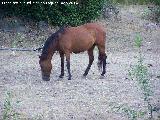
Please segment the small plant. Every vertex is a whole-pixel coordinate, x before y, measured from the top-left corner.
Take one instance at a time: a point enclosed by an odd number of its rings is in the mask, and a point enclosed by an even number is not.
[[[10,92],[7,92],[7,95],[5,100],[4,107],[3,120],[7,120],[9,115],[11,111],[11,96]]]
[[[113,104],[110,104],[111,110],[115,112],[121,112],[125,114],[128,118],[130,120],[137,120],[139,118],[145,117],[143,116],[147,113],[145,112],[144,112],[141,110],[138,111],[133,109],[134,108],[129,107],[128,105],[124,104],[119,105],[115,103],[111,103]]]
[[[159,6],[154,4],[150,4],[152,5],[148,5],[148,8],[144,10],[143,15],[142,13],[142,18],[149,20],[155,23],[160,23],[160,4]]]
[[[127,115],[130,120],[137,120],[138,118],[142,118],[145,114],[145,112],[141,111],[137,111],[131,108],[126,106],[127,107],[122,107],[121,110],[122,111]]]
[[[132,67],[130,71],[129,70],[129,75],[132,79],[137,81],[143,93],[145,103],[146,102],[147,102],[148,108],[150,115],[151,116],[148,118],[152,119],[153,117],[153,113],[152,115],[153,110],[152,106],[150,102],[151,101],[150,97],[152,94],[151,86],[150,84],[148,70],[147,66],[144,64],[144,60],[142,56],[141,46],[142,44],[142,39],[140,35],[138,33],[135,40],[135,45],[138,49],[138,61],[136,65]]]
[[[124,104],[120,105],[119,105],[115,103],[111,103],[110,106],[112,110],[112,111],[117,112],[121,112],[126,114],[129,120],[138,120],[136,119],[141,118],[149,112],[149,119],[153,119],[153,113],[154,109],[150,102],[151,101],[150,97],[152,94],[151,86],[150,84],[148,70],[147,66],[144,63],[144,58],[143,58],[141,49],[142,43],[143,41],[141,36],[139,35],[141,34],[137,34],[136,37],[135,42],[135,46],[138,50],[138,60],[137,64],[131,67],[131,70],[129,70],[129,75],[132,80],[136,80],[138,83],[138,84],[142,91],[144,98],[144,100],[147,104],[147,110],[140,110],[138,111],[133,108],[129,107],[129,106]]]
[[[6,120],[18,120],[18,116],[19,114],[14,111],[12,105],[11,106],[12,97],[10,92],[7,92],[6,97],[4,104],[4,107],[3,118],[1,119]]]

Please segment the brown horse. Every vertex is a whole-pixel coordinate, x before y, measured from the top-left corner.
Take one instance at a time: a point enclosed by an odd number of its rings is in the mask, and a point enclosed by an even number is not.
[[[104,29],[99,25],[95,23],[89,23],[76,27],[71,27],[61,28],[56,32],[49,37],[45,43],[43,48],[42,53],[40,57],[39,63],[41,68],[42,75],[42,79],[46,81],[49,81],[52,67],[51,61],[53,54],[57,51],[59,52],[61,59],[61,73],[59,77],[62,78],[63,78],[64,74],[64,56],[66,57],[67,67],[68,72],[69,76],[68,75],[68,80],[71,80],[70,63],[70,55],[73,51],[73,53],[78,53],[86,51],[88,51],[89,61],[89,63],[83,75],[84,76],[86,76],[88,73],[93,62],[94,58],[93,51],[95,46],[97,46],[99,51],[99,55],[98,60],[99,60],[98,64],[99,68],[103,68],[101,74],[103,77],[106,72],[106,61],[105,44],[106,34]]]

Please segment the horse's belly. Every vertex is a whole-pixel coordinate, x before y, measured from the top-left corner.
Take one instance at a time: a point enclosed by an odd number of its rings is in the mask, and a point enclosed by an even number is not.
[[[83,52],[89,49],[75,49],[73,50],[72,51],[72,52],[77,54],[78,53]]]
[[[91,41],[91,42],[86,43],[82,42],[78,44],[73,45],[72,48],[72,52],[74,53],[78,53],[86,51],[92,47],[94,43],[94,42]]]
[[[76,51],[72,53],[74,53],[77,54],[85,51]]]

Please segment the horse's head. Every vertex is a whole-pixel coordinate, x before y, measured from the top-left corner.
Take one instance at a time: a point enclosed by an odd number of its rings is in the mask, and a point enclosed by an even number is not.
[[[47,59],[43,59],[45,58],[42,56],[38,57],[40,58],[39,63],[41,68],[42,78],[44,81],[49,81],[50,80],[50,76],[52,67],[51,60]]]

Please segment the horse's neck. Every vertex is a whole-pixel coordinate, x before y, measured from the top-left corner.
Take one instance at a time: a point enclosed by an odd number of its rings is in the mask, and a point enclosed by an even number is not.
[[[57,51],[59,51],[59,42],[57,40],[56,42],[51,44],[48,49],[48,53],[47,57],[48,59],[52,59],[53,54]]]

